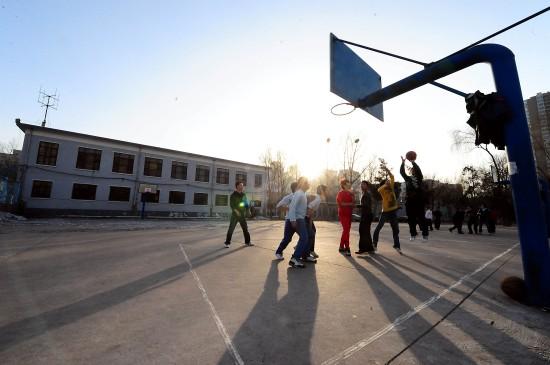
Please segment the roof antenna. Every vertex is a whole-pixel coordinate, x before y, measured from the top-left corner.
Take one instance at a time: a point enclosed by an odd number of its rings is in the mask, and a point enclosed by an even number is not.
[[[41,126],[44,127],[46,126],[46,120],[49,107],[50,108],[57,110],[58,105],[59,101],[59,96],[57,93],[57,89],[54,94],[48,94],[40,87],[38,99],[38,103],[40,103],[42,107],[45,107],[45,112],[44,119],[42,122]]]

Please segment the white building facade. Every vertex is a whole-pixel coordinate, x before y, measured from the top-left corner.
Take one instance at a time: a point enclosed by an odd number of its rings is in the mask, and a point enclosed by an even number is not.
[[[267,197],[266,188],[266,168],[261,166],[117,140],[22,123],[16,119],[16,124],[25,134],[23,147],[19,159],[19,180],[21,184],[20,198],[24,214],[31,216],[140,216],[143,205],[147,216],[185,217],[202,216],[225,216],[230,214],[229,196],[234,190],[236,180],[245,183],[245,191],[256,212],[263,212]]]

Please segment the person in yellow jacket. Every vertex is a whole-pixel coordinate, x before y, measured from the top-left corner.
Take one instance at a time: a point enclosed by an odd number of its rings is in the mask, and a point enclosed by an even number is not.
[[[376,251],[380,231],[384,225],[386,221],[389,221],[392,229],[394,243],[393,247],[398,253],[402,254],[400,246],[399,235],[399,229],[397,216],[398,204],[394,190],[394,176],[385,165],[380,167],[386,171],[389,177],[383,185],[378,190],[382,198],[382,210],[378,224],[375,229],[373,235],[373,242],[374,250]]]

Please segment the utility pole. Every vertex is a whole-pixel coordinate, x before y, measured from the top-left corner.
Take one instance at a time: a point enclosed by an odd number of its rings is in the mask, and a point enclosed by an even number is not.
[[[38,103],[43,107],[45,107],[45,114],[41,126],[44,127],[46,126],[46,122],[48,110],[50,108],[56,110],[57,110],[58,105],[59,101],[59,96],[57,95],[57,91],[53,94],[48,94],[40,88],[38,99]]]

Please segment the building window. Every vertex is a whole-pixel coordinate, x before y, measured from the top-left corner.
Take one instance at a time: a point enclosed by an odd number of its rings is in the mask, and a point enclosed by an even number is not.
[[[86,184],[82,184],[75,183],[73,186],[72,195],[72,199],[87,200],[95,200],[96,198],[96,193],[97,185]]]
[[[195,181],[202,182],[209,182],[209,178],[210,168],[207,166],[198,165],[196,168],[196,172]]]
[[[185,180],[187,179],[187,163],[173,161],[172,163],[171,174],[171,178]]]
[[[127,187],[124,187],[110,186],[109,196],[108,200],[111,201],[128,201],[130,200],[130,196],[131,188]]]
[[[148,176],[157,177],[161,177],[162,175],[162,166],[163,162],[162,159],[158,159],[149,157],[145,157],[144,170],[144,175]]]
[[[216,179],[216,183],[219,184],[229,184],[229,170],[225,168],[217,168]]]
[[[260,174],[255,174],[255,182],[254,186],[257,187],[261,187],[262,185],[262,175]]]
[[[228,204],[228,195],[216,195],[215,198],[215,205],[218,206],[227,206]]]
[[[144,201],[150,203],[159,203],[160,191],[161,190],[156,190],[156,193],[142,193],[141,195],[141,199],[142,203]]]
[[[39,146],[36,163],[38,164],[56,166],[56,161],[58,152],[59,144],[55,143],[40,141]]]
[[[38,198],[50,198],[51,196],[52,182],[50,181],[46,181],[34,180],[32,186],[31,197]]]
[[[185,192],[179,191],[170,191],[169,194],[169,203],[172,204],[185,204]]]
[[[194,193],[193,204],[196,205],[208,205],[208,194],[206,193]]]
[[[133,174],[134,155],[127,154],[121,153],[115,153],[114,154],[112,172],[129,174]]]
[[[94,149],[82,147],[79,147],[76,165],[76,168],[80,169],[93,170],[100,170],[101,150]]]
[[[246,187],[247,183],[247,173],[242,171],[237,171],[236,174],[236,182],[242,182]]]

